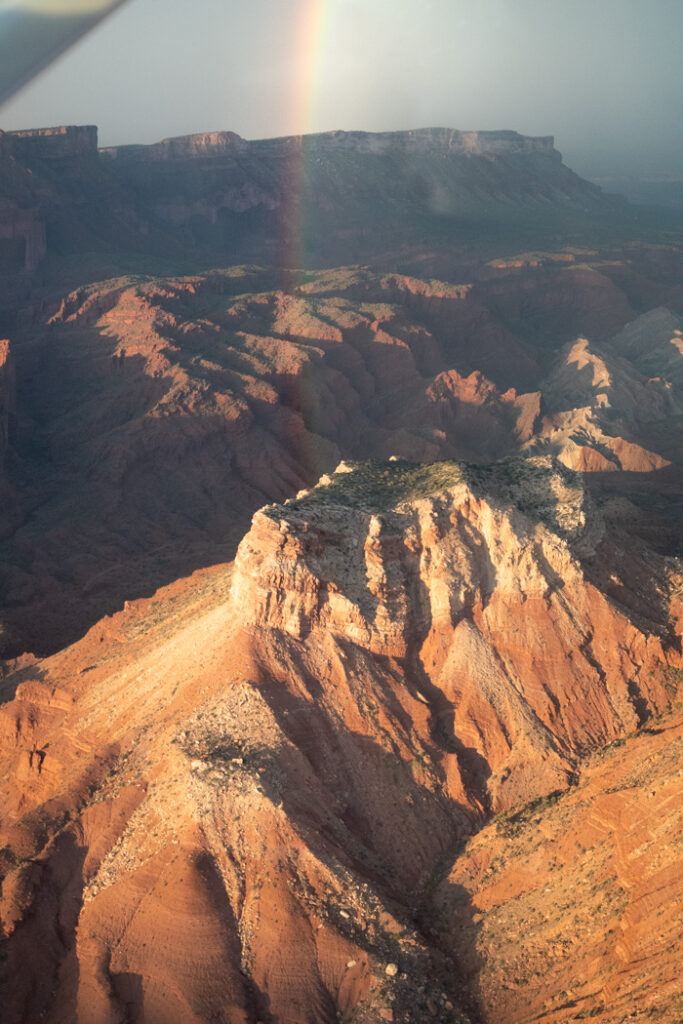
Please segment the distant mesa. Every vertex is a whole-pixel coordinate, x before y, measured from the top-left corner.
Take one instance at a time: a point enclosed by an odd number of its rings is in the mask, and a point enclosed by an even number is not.
[[[220,131],[193,134],[165,139],[157,143],[148,145],[126,145],[118,147],[105,147],[99,150],[104,157],[114,159],[137,159],[153,161],[160,160],[180,160],[207,157],[216,157],[226,153],[245,152],[250,144],[234,132]]]
[[[155,160],[215,157],[236,152],[262,154],[288,150],[302,145],[331,152],[348,151],[378,155],[397,150],[407,152],[445,152],[452,155],[492,156],[540,154],[561,162],[561,154],[555,149],[553,136],[525,136],[511,130],[489,131],[463,131],[447,128],[430,128],[391,132],[335,131],[248,141],[233,131],[212,131],[167,138],[152,144],[132,144],[98,148],[98,130],[96,126],[61,126],[0,132],[0,137],[15,157],[30,159],[50,159],[88,155],[97,152],[108,158]]]
[[[339,131],[248,141],[235,133],[225,131],[201,133],[165,139],[152,145],[132,145],[103,148],[100,152],[106,156],[116,158],[149,160],[218,157],[226,153],[240,152],[258,154],[283,152],[302,147],[329,152],[344,151],[380,155],[394,151],[415,152],[445,152],[452,155],[498,156],[510,154],[542,154],[561,162],[561,155],[554,147],[554,137],[528,137],[513,131],[462,131],[446,128],[429,128],[416,130],[376,133],[357,131]]]
[[[365,261],[386,248],[439,238],[450,245],[481,241],[481,229],[518,231],[520,222],[539,239],[568,219],[611,215],[617,202],[565,166],[551,136],[531,137],[512,131],[461,131],[444,127],[380,133],[341,131],[249,141],[230,131],[214,131],[169,138],[153,144],[99,148],[96,126],[51,127],[0,133],[0,194],[4,196],[0,231],[2,268],[6,274],[32,273],[47,254],[46,236],[55,253],[142,253],[169,259],[237,262],[246,259],[292,266]],[[6,302],[10,283],[1,282],[0,295]]]
[[[98,149],[98,130],[96,126],[59,126],[46,128],[21,130],[3,133],[2,137],[11,155],[21,160],[41,159],[45,160],[81,157],[96,154]]]

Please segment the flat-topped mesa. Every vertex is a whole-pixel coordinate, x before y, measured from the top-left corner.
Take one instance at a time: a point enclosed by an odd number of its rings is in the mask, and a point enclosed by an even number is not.
[[[231,592],[231,615],[262,647],[297,644],[302,653],[335,644],[361,661],[378,657],[395,660],[398,672],[430,702],[454,709],[458,740],[484,757],[493,773],[488,787],[494,806],[507,806],[529,794],[556,789],[575,754],[636,728],[640,717],[666,707],[664,642],[656,630],[614,603],[593,580],[589,566],[599,559],[604,533],[602,518],[584,491],[582,479],[547,456],[511,459],[487,466],[448,462],[420,466],[405,462],[344,464],[294,501],[261,509],[238,550]],[[623,587],[636,590],[635,580]]]
[[[40,208],[53,223],[49,235],[55,246],[81,253],[85,239],[98,239],[108,252],[125,244],[126,252],[159,252],[184,258],[190,250],[210,254],[212,263],[224,253],[229,262],[289,262],[296,251],[300,263],[363,264],[391,246],[444,238],[443,229],[451,230],[457,245],[477,237],[476,225],[494,223],[514,232],[521,221],[541,237],[575,215],[584,221],[590,211],[612,218],[616,202],[565,166],[550,137],[527,137],[512,131],[458,131],[444,127],[382,133],[340,131],[249,141],[230,131],[216,131],[165,139],[152,145],[117,146],[97,150],[97,129],[85,126],[42,129],[9,133],[0,142],[0,166],[7,183],[3,195]]]
[[[430,153],[494,157],[512,155],[543,155],[561,162],[561,154],[555,150],[553,136],[527,137],[513,131],[462,131],[446,128],[428,128],[415,130],[377,133],[357,131],[338,131],[249,141],[232,132],[221,131],[202,133],[166,139],[151,145],[133,145],[103,148],[100,152],[108,158],[130,161],[155,161],[219,158],[237,153],[266,154],[283,154],[303,148],[323,152],[344,152],[380,155],[393,152]]]
[[[579,479],[548,457],[511,460],[489,467],[444,462],[422,467],[405,462],[341,464],[332,476],[324,476],[314,489],[283,505],[267,506],[255,515],[251,529],[237,553],[234,593],[237,612],[250,624],[272,626],[300,639],[317,627],[345,636],[373,652],[405,657],[411,645],[437,626],[452,630],[466,613],[485,606],[493,586],[506,592],[544,597],[555,577],[578,581],[582,574],[571,547],[600,531],[599,518],[592,514],[590,532],[586,527],[586,496]]]
[[[95,155],[97,151],[98,130],[96,126],[58,126],[45,128],[13,131],[6,133],[6,139],[12,154],[22,160],[40,159],[45,160],[78,158]]]
[[[445,153],[451,155],[490,156],[523,155],[540,154],[561,161],[561,155],[554,149],[554,137],[528,137],[511,130],[491,131],[464,131],[448,128],[437,127],[405,131],[374,133],[358,131],[347,132],[339,131],[252,142],[253,147],[267,147],[270,151],[298,146],[306,146],[323,151],[345,151],[380,155],[393,152],[420,153]]]
[[[155,162],[193,159],[214,158],[246,151],[250,144],[234,132],[224,131],[216,131],[169,138],[150,145],[126,145],[118,147],[104,147],[99,151],[104,158],[128,161]]]

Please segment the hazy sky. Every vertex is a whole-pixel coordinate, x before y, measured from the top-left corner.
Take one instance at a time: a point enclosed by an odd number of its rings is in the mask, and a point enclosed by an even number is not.
[[[6,129],[65,123],[96,123],[102,145],[154,141],[166,136],[213,129],[230,129],[250,138],[329,129],[383,130],[436,125],[467,129],[512,128],[528,134],[553,134],[568,163],[586,174],[633,172],[683,174],[683,0],[132,0],[0,111],[0,126]]]

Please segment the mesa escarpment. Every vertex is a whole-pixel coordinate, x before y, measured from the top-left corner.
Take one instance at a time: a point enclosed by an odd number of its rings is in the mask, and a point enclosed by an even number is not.
[[[9,341],[0,339],[0,500],[2,504],[0,515],[0,535],[6,536],[16,526],[18,511],[15,490],[11,483],[8,465],[16,422],[16,388],[14,359]]]
[[[32,229],[4,217],[9,238],[25,238],[28,249],[21,266],[32,272],[42,264],[49,280],[70,273],[76,284],[94,278],[93,267],[135,270],[154,261],[186,269],[210,263],[255,259],[286,267],[317,265],[372,258],[398,247],[426,244],[466,247],[483,231],[497,234],[521,228],[530,239],[549,236],[570,216],[582,219],[587,230],[597,220],[622,217],[621,206],[565,166],[550,137],[530,138],[511,131],[485,132],[438,129],[383,133],[343,132],[250,141],[232,132],[208,132],[164,140],[155,144],[98,148],[95,126],[68,126],[0,133],[0,180],[7,203],[36,221]]]
[[[24,272],[32,272],[36,270],[44,258],[46,250],[45,227],[35,209],[23,209],[12,202],[3,202],[0,206],[0,267],[5,275],[18,275]]]
[[[258,513],[236,556],[233,596],[256,635],[287,636],[321,651],[332,637],[400,665],[410,691],[429,708],[434,744],[442,742],[454,758],[447,774],[454,785],[452,799],[497,811],[567,784],[579,756],[594,745],[603,745],[669,705],[663,675],[672,626],[667,612],[657,625],[651,618],[655,605],[649,597],[637,603],[642,574],[666,576],[669,570],[643,562],[630,580],[626,563],[619,564],[619,584],[602,593],[592,564],[600,563],[606,528],[579,480],[546,457],[481,467],[444,463],[418,468],[405,464],[341,466],[308,494]]]
[[[9,340],[3,339],[0,343],[0,467],[4,472],[4,463],[10,441],[10,426],[15,415],[16,387],[13,360]]]
[[[479,1020],[473,996],[481,979],[485,1007],[499,999],[499,976],[478,968],[452,937],[466,934],[466,907],[453,904],[461,861],[453,856],[491,813],[569,788],[587,756],[671,708],[682,657],[675,629],[676,567],[628,538],[623,542],[619,590],[613,596],[599,580],[606,539],[580,478],[549,459],[531,458],[481,468],[446,462],[422,467],[398,461],[344,466],[304,496],[258,513],[233,566],[203,571],[101,622],[75,646],[5,677],[0,718],[3,967],[4,1008],[9,1023],[71,1015],[93,1023],[151,1014],[176,1024],[194,1021],[333,1020],[459,1023],[464,1009]],[[486,927],[492,943],[503,941],[494,916]],[[553,982],[545,996],[554,1005],[562,997]],[[656,588],[643,600],[643,580]],[[612,551],[604,570],[617,569]]]
[[[97,156],[98,131],[96,126],[58,126],[39,129],[16,130],[4,133],[4,138],[9,151],[15,158],[29,162],[35,159],[42,161],[48,160],[75,160],[80,158]]]
[[[466,222],[505,224],[536,209],[537,224],[565,216],[568,209],[585,213],[589,208],[606,217],[615,211],[615,201],[567,169],[551,138],[529,138],[514,132],[463,132],[447,129],[386,133],[340,132],[251,141],[225,131],[165,140],[150,146],[118,147],[101,151],[111,173],[133,191],[154,222],[170,226],[189,241],[201,237],[216,249],[281,261],[283,254],[292,266],[308,260],[356,259],[372,250],[381,233],[383,247],[405,238],[406,220],[413,226],[413,240],[444,228],[465,239],[472,233]]]
[[[258,152],[272,154],[309,146],[317,153],[346,151],[360,153],[382,154],[394,150],[464,155],[482,155],[491,156],[531,154],[549,157],[556,162],[561,162],[561,154],[554,148],[554,137],[528,137],[513,131],[460,131],[443,127],[418,130],[380,133],[336,131],[309,135],[250,141],[233,132],[206,132],[166,139],[152,145],[127,145],[116,147],[105,147],[101,151],[106,157],[117,160],[146,162],[159,160],[206,159],[219,159],[227,153]]]
[[[92,278],[92,268],[103,261],[116,265],[119,258],[126,262],[145,251],[158,251],[157,239],[150,239],[144,216],[122,187],[104,169],[97,150],[97,128],[90,126],[75,126],[0,133],[0,259],[3,272],[0,282],[3,320],[40,301],[38,297],[47,279],[60,280],[70,259],[74,261],[74,269],[65,273],[78,283]]]

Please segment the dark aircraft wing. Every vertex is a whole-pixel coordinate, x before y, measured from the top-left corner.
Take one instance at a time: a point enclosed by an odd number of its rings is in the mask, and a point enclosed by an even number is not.
[[[127,0],[0,0],[0,103],[5,101],[110,13]]]

